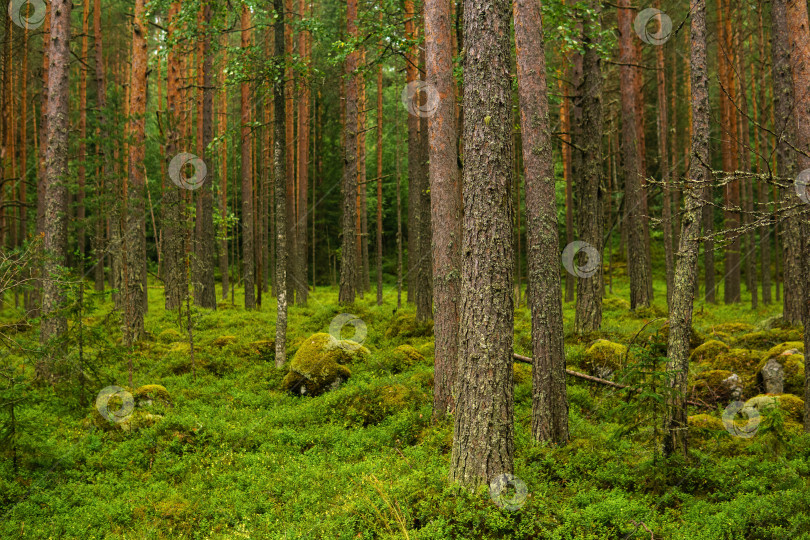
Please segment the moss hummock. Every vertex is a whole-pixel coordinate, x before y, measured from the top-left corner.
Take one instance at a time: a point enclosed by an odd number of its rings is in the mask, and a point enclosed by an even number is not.
[[[395,316],[390,322],[385,334],[386,338],[390,338],[401,337],[405,338],[412,337],[424,337],[433,335],[433,320],[421,321],[417,320],[415,315],[406,313],[402,313]]]
[[[583,362],[584,366],[597,375],[605,376],[620,368],[627,353],[627,347],[621,344],[602,339],[593,343],[585,352]]]
[[[784,342],[775,346],[768,350],[767,358],[777,357],[775,356],[781,355],[785,352],[791,350],[795,350],[799,353],[804,353],[804,343],[799,341],[795,341],[793,342]]]
[[[179,332],[175,329],[170,328],[162,331],[157,337],[157,341],[161,343],[173,343],[182,340],[183,338]]]
[[[707,362],[717,357],[717,356],[730,350],[729,346],[721,341],[715,340],[709,340],[696,348],[691,355],[690,360],[701,362]]]
[[[357,360],[368,355],[368,349],[354,342],[346,340],[337,340],[329,334],[323,333],[318,333],[307,338],[298,350],[290,363],[289,372],[282,382],[282,388],[289,392],[314,396],[336,387],[347,380],[351,375],[351,371],[343,365]]]
[[[155,384],[140,386],[133,394],[135,400],[136,406],[146,406],[150,405],[154,402],[158,402],[167,405],[171,405],[172,402],[170,394],[164,386]]]
[[[345,411],[345,417],[348,424],[367,426],[377,424],[388,416],[415,406],[424,398],[424,394],[411,387],[401,384],[387,384],[369,388],[349,399]]]
[[[804,410],[804,401],[796,396],[791,394],[761,394],[749,399],[745,404],[746,408],[750,407],[760,411],[777,406],[788,415],[789,419],[798,422],[802,422]]]

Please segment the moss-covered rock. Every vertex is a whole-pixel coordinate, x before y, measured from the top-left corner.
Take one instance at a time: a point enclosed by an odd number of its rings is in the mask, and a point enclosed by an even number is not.
[[[152,384],[139,387],[133,394],[136,406],[140,407],[152,405],[154,403],[158,403],[169,406],[172,404],[171,396],[165,387],[161,385]]]
[[[172,343],[180,341],[183,339],[182,335],[175,329],[170,328],[162,331],[157,337],[157,341],[161,343]]]
[[[431,340],[417,347],[417,350],[426,358],[433,357],[435,354],[435,341]]]
[[[801,331],[794,329],[789,329],[785,330],[779,329],[752,332],[738,337],[736,341],[736,345],[742,347],[756,349],[767,349],[786,342],[797,342],[803,339]]]
[[[129,389],[123,388],[114,393],[100,393],[90,415],[90,423],[100,430],[108,431],[131,432],[154,425],[164,417],[150,412],[144,408],[152,403],[151,398],[163,400],[168,398],[168,393],[165,388],[159,385],[146,385],[131,393]]]
[[[753,408],[760,412],[770,407],[778,407],[787,414],[788,418],[796,422],[802,422],[804,409],[804,401],[796,396],[789,394],[781,394],[777,395],[771,394],[761,394],[749,399],[745,404],[745,408]]]
[[[688,417],[688,424],[691,429],[706,429],[716,431],[725,431],[724,425],[721,419],[707,414],[696,414]]]
[[[211,345],[218,348],[222,348],[228,345],[235,343],[237,337],[230,335],[226,335],[224,336],[220,336],[214,339],[211,343]]]
[[[781,355],[787,351],[794,350],[798,353],[804,353],[804,343],[799,341],[795,341],[793,342],[784,342],[775,346],[768,350],[767,358],[770,358]]]
[[[758,365],[762,359],[762,353],[748,349],[737,349],[735,348],[718,355],[712,360],[708,362],[714,369],[724,370],[728,370],[743,376],[753,375]]]
[[[729,346],[722,342],[717,340],[709,340],[697,347],[692,353],[690,359],[699,362],[708,362],[717,357],[717,356],[730,350]]]
[[[667,312],[659,307],[654,305],[648,306],[640,306],[630,312],[636,317],[643,319],[648,319],[663,318],[667,316]]]
[[[583,366],[592,373],[602,377],[607,377],[613,372],[621,367],[627,352],[627,347],[623,345],[606,340],[600,339],[593,343],[585,352],[583,359]]]
[[[282,382],[282,389],[298,394],[317,395],[337,387],[344,382],[351,376],[351,372],[345,365],[368,355],[368,350],[357,343],[346,340],[337,340],[329,334],[323,333],[318,333],[309,337],[300,347],[290,363],[289,372]]]
[[[780,354],[775,356],[768,355],[768,358],[762,360],[757,367],[757,383],[763,383],[762,371],[769,360],[773,360],[779,363],[782,367],[784,378],[784,392],[791,394],[802,394],[804,387],[804,356],[801,354]],[[783,352],[790,352],[788,350]]]
[[[388,384],[379,386],[374,386],[350,398],[347,402],[344,415],[348,424],[367,426],[376,424],[392,414],[414,407],[425,397],[423,393],[409,386],[401,384]]]
[[[405,313],[400,313],[391,320],[385,333],[386,338],[392,338],[399,337],[403,338],[433,336],[433,320],[421,321],[417,320],[416,315]]]
[[[733,336],[729,333],[718,331],[710,331],[707,336],[709,340],[715,340],[723,342],[728,344],[733,342],[734,340]]]
[[[699,399],[708,403],[724,403],[731,400],[736,400],[740,398],[743,390],[739,376],[732,372],[727,370],[710,370],[695,375],[694,390],[695,396]]]
[[[732,335],[751,332],[756,328],[752,325],[747,323],[732,322],[730,323],[723,323],[712,326],[710,330],[713,332],[720,332]]]

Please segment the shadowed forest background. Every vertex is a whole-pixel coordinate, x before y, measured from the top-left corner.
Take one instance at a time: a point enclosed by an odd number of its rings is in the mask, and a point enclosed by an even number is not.
[[[810,332],[810,30],[806,0],[656,2],[573,0],[228,0],[11,0],[0,16],[0,538],[583,538],[810,539],[810,381],[805,378]]]

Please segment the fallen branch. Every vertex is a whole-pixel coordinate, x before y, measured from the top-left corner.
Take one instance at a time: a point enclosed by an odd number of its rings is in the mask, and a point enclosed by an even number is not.
[[[592,376],[575,371],[567,369],[565,374],[578,378],[599,384],[621,389],[630,388],[630,386],[618,383],[604,379]],[[514,360],[521,363],[531,364],[533,363],[532,358],[513,353]],[[686,400],[687,404],[699,407],[710,407],[708,404]],[[641,389],[634,389],[638,392]]]

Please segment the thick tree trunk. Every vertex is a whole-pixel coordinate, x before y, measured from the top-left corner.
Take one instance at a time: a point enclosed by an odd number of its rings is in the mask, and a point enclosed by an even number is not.
[[[798,152],[798,170],[807,171],[810,167],[810,95],[807,91],[810,80],[810,24],[806,2],[798,0],[776,0],[786,2],[786,16],[790,63],[792,70],[793,92],[795,107],[794,116],[796,123],[796,140]],[[799,259],[803,262],[799,269],[805,280],[810,266],[810,209],[807,204],[810,199],[810,187],[797,183],[796,191],[803,187],[802,199],[804,203],[799,210],[799,221],[802,225],[801,233],[803,256]],[[810,286],[805,282],[803,293],[803,316],[805,351],[805,366],[810,360]],[[810,377],[805,377],[804,398],[804,432],[810,432]]]
[[[294,13],[293,0],[284,0],[284,8],[288,16],[284,28],[285,56],[287,60],[284,77],[285,95],[290,102],[285,110],[285,138],[286,142],[285,151],[286,190],[287,262],[287,301],[293,303],[300,278],[297,224],[297,199],[295,157],[296,142],[295,135],[295,109],[293,101],[295,82],[295,74],[292,65],[292,58],[294,50],[293,24],[291,18]]]
[[[645,199],[642,183],[641,157],[638,151],[637,115],[635,70],[634,66],[638,61],[633,41],[635,34],[632,29],[634,11],[630,9],[630,0],[620,0],[618,12],[620,59],[622,130],[622,152],[625,181],[625,202],[626,224],[628,236],[628,264],[630,280],[630,301],[632,309],[650,305],[652,301],[649,246],[645,237]]]
[[[358,98],[357,71],[358,53],[354,51],[347,56],[345,64],[346,75],[345,92],[345,134],[344,138],[345,156],[343,187],[343,217],[339,301],[342,304],[353,303],[355,299],[357,262],[355,230],[357,179]],[[350,38],[357,37],[357,0],[347,0],[347,33]]]
[[[512,172],[512,132],[510,60],[510,12],[508,3],[483,0],[464,0],[465,77],[464,94],[465,133],[463,191],[464,202],[458,380],[450,479],[469,487],[486,483],[502,473],[512,473],[514,453],[512,349],[514,315],[512,279],[514,262],[511,227],[511,200],[508,195]]]
[[[683,218],[669,321],[668,356],[667,370],[669,374],[669,383],[674,392],[668,400],[665,424],[664,451],[666,455],[679,453],[685,457],[687,452],[688,430],[686,404],[689,346],[695,286],[697,279],[697,265],[700,235],[701,209],[703,203],[704,185],[712,181],[709,165],[709,120],[708,75],[706,59],[706,11],[705,0],[692,0],[690,8],[691,14],[691,75],[693,132],[691,156],[687,184],[684,189],[684,200],[685,210]]]
[[[101,0],[94,0],[93,23],[94,28],[95,68],[98,116],[97,136],[99,136],[98,152],[102,163],[100,181],[97,182],[98,191],[97,196],[100,201],[107,201],[108,182],[112,182],[112,168],[110,144],[99,135],[108,130],[108,120],[105,109],[107,105],[106,90],[106,68],[103,55],[103,42],[101,26]],[[93,239],[94,275],[95,291],[104,291],[105,272],[104,271],[106,218],[104,212],[97,212],[95,219],[95,233]]]
[[[126,343],[130,345],[141,338],[144,334],[145,292],[146,268],[145,207],[146,173],[144,161],[145,122],[147,86],[147,25],[145,0],[136,0],[134,14],[132,48],[131,86],[129,112],[129,133],[131,137],[129,148],[129,164],[127,194],[126,227],[124,238],[125,275],[125,303],[124,318]]]
[[[83,276],[84,272],[86,253],[86,210],[85,206],[86,174],[86,150],[87,128],[87,62],[83,61],[80,67],[79,96],[79,144],[78,167],[78,190],[76,198],[77,244],[79,255],[79,272]],[[85,0],[83,4],[82,19],[82,40],[81,59],[88,59],[90,2]],[[28,75],[24,74],[23,79]]]
[[[425,7],[426,57],[427,81],[436,90],[439,99],[437,109],[427,122],[429,137],[429,166],[431,214],[433,236],[432,245],[434,263],[432,276],[436,308],[434,319],[435,348],[434,373],[434,417],[441,417],[455,409],[452,392],[456,377],[456,368],[458,361],[459,313],[458,301],[460,293],[462,203],[457,161],[457,140],[455,128],[455,94],[452,65],[450,4],[442,0],[427,0]]]
[[[171,311],[181,307],[188,292],[187,277],[184,255],[184,198],[180,187],[174,181],[166,182],[163,198],[163,240],[162,240],[165,295],[165,309]],[[166,159],[169,164],[180,150],[182,107],[181,89],[182,85],[181,78],[180,54],[175,50],[170,50],[167,62],[167,108],[166,121],[167,125],[166,148]],[[179,2],[172,2],[169,11],[169,41],[176,31],[177,19],[180,8]]]
[[[67,331],[67,320],[61,310],[65,301],[64,285],[59,278],[62,267],[66,266],[67,255],[68,165],[69,96],[70,28],[70,17],[72,5],[69,0],[54,0],[49,3],[51,23],[48,52],[49,57],[48,77],[46,146],[44,164],[44,177],[45,183],[43,228],[44,236],[43,247],[47,256],[43,265],[41,343],[47,343]],[[40,375],[50,375],[49,367],[41,363]]]
[[[299,275],[296,285],[296,304],[303,306],[307,304],[308,288],[307,253],[307,202],[309,161],[310,103],[309,77],[305,74],[299,81],[298,126],[298,204],[298,217],[296,226],[297,238],[296,246],[298,250],[297,265]],[[310,62],[308,41],[310,35],[305,29],[298,34],[299,54],[305,63]],[[302,18],[306,18],[307,12],[308,0],[299,0],[299,11]]]
[[[666,77],[663,46],[656,46],[658,106],[658,145],[663,187],[662,204],[663,224],[662,222],[664,244],[667,291],[667,305],[672,307],[672,294],[674,286],[674,258],[672,232],[671,183],[671,173],[669,163],[668,133],[669,129],[666,88]]]
[[[250,87],[248,81],[242,81],[241,86],[241,177],[242,215],[241,214],[243,278],[244,286],[244,303],[245,309],[252,309],[256,308],[255,291],[255,276],[254,239],[255,233],[253,219],[253,186],[251,166],[252,160],[252,146],[251,128],[249,124],[251,120],[251,106]],[[241,45],[243,49],[249,48],[251,43],[251,17],[249,8],[245,5],[242,10],[241,21]]]
[[[213,216],[213,189],[215,182],[215,167],[210,167],[209,176],[197,191],[197,202],[195,235],[194,294],[195,304],[205,308],[216,309],[216,299],[214,270],[215,234]],[[209,28],[211,17],[211,5],[207,2],[201,7],[205,33],[199,50],[202,57],[202,117],[197,120],[201,122],[202,136],[198,146],[202,150],[200,157],[207,164],[212,164],[213,158],[208,149],[213,137],[213,100],[214,96],[211,47]]]
[[[287,298],[287,213],[285,157],[286,148],[285,117],[286,106],[285,97],[286,86],[282,84],[274,84],[274,157],[273,161],[274,171],[276,253],[275,264],[275,271],[277,307],[275,351],[275,366],[281,368],[286,362]],[[277,60],[278,73],[285,65],[282,60],[285,43],[284,35],[285,17],[283,10],[283,0],[274,0],[274,7],[278,17],[274,31],[274,55]]]
[[[776,143],[777,170],[780,181],[786,186],[781,188],[780,205],[784,214],[782,225],[782,242],[784,291],[783,300],[783,318],[791,324],[800,324],[802,320],[803,302],[806,274],[802,274],[802,226],[799,214],[803,204],[797,195],[793,183],[798,173],[796,155],[792,147],[796,142],[796,124],[794,120],[794,92],[790,59],[790,45],[786,15],[786,0],[778,0],[771,3],[772,58],[773,96],[776,123],[773,128],[778,135]]]
[[[561,280],[560,276],[557,214],[546,78],[546,65],[540,3],[535,0],[516,0],[514,7],[515,40],[523,157],[526,187],[528,277],[527,301],[532,315],[533,388],[532,433],[535,440],[564,444],[568,441],[568,406],[566,389]],[[600,100],[600,84],[596,83],[597,95],[586,95],[586,99]],[[601,308],[601,294],[595,297]],[[601,160],[592,159],[601,167]],[[597,63],[594,71],[599,74]],[[586,78],[588,62],[586,57]]]
[[[578,239],[590,245],[601,259],[587,262],[596,265],[593,275],[589,272],[577,277],[577,288],[575,326],[578,333],[596,332],[601,327],[603,282],[601,257],[603,250],[603,192],[601,187],[603,170],[602,145],[603,118],[602,105],[602,84],[601,61],[599,55],[600,40],[598,32],[601,28],[598,24],[595,30],[588,29],[583,32],[583,40],[587,45],[582,64],[581,107],[581,135],[580,144],[583,150],[580,162],[580,175],[576,186],[578,203],[577,219]],[[594,1],[591,6],[592,10],[599,11],[600,5]]]

